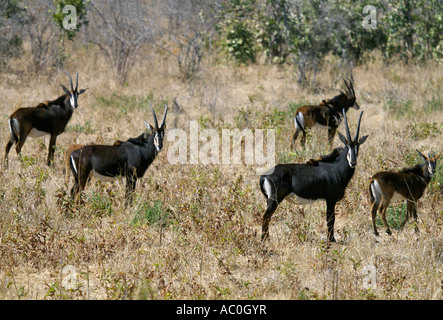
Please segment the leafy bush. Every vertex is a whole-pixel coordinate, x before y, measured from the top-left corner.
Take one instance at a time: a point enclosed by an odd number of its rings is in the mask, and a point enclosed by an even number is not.
[[[402,202],[401,204],[392,204],[387,208],[386,213],[386,219],[389,227],[395,229],[399,229],[405,218],[407,214],[407,206],[406,202]],[[383,225],[380,215],[377,215],[377,217],[376,222],[377,226],[382,227]]]
[[[155,200],[152,206],[147,200],[143,202],[136,208],[133,220],[132,219],[132,224],[145,224],[150,225],[158,223],[162,223],[162,226],[166,226],[169,220],[167,212],[163,209],[162,204],[160,200]]]
[[[434,95],[430,101],[429,99],[423,109],[423,111],[427,113],[432,112],[439,111],[443,111],[443,101],[439,98],[441,97],[435,97]]]
[[[113,212],[112,205],[112,201],[109,197],[102,194],[98,192],[94,192],[88,199],[88,203],[90,204],[91,208],[95,215],[100,216],[110,216]]]
[[[215,25],[216,29],[222,38],[222,47],[228,54],[231,57],[239,63],[246,63],[255,62],[256,54],[258,47],[257,43],[259,30],[257,27],[257,15],[256,0],[228,0],[223,3],[222,7],[218,9],[216,17],[217,21]]]
[[[87,1],[81,0],[55,0],[54,2],[56,9],[53,15],[53,19],[62,31],[64,29],[65,34],[69,40],[73,40],[75,33],[79,31],[80,27],[83,25],[88,25],[89,21],[86,20],[86,5]],[[67,16],[64,12],[63,14],[63,9],[68,5],[76,7],[76,29],[65,29],[63,25],[63,21]]]
[[[2,0],[0,3],[0,68],[6,65],[8,58],[16,56],[21,52],[23,39],[22,40],[22,35],[19,31],[25,22],[24,17],[26,10],[22,5],[22,0]]]
[[[432,193],[435,191],[439,192],[443,197],[443,168],[441,164],[439,165],[438,165],[436,169],[436,173],[432,179],[429,185],[428,189],[429,189],[428,193]]]
[[[403,59],[407,59],[415,58],[419,60],[432,59],[441,59],[443,55],[443,50],[440,39],[443,31],[443,14],[443,3],[438,0],[421,0],[413,2],[406,0],[395,0],[389,2],[385,8],[386,12],[383,21],[382,27],[388,35],[387,41],[386,52],[388,59],[397,56]]]
[[[436,137],[442,134],[443,130],[443,124],[434,122],[431,122],[427,123],[415,123],[411,125],[407,126],[409,127],[410,135],[413,139],[425,139],[431,137]]]
[[[400,101],[390,99],[384,107],[384,110],[388,112],[394,117],[398,119],[404,117],[408,117],[412,115],[412,110],[413,102],[412,100]]]

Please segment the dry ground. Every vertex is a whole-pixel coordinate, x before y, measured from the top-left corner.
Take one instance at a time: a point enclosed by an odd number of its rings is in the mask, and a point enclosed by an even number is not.
[[[412,222],[402,231],[394,228],[392,236],[387,236],[379,225],[380,237],[373,236],[366,192],[370,176],[383,169],[398,169],[419,160],[415,151],[442,151],[443,126],[442,93],[443,81],[441,65],[407,66],[400,63],[387,66],[376,59],[356,68],[354,74],[358,102],[364,111],[361,132],[370,136],[360,150],[358,166],[345,197],[336,207],[336,237],[339,242],[328,248],[324,243],[326,228],[323,202],[301,207],[283,203],[274,214],[270,227],[271,240],[265,251],[259,242],[261,219],[266,202],[258,189],[258,178],[252,165],[171,165],[167,160],[168,142],[138,185],[136,202],[129,210],[123,207],[124,181],[112,184],[90,183],[84,195],[85,204],[77,208],[68,197],[63,175],[63,153],[70,144],[94,142],[107,144],[139,135],[144,130],[143,119],[153,123],[146,101],[150,99],[160,115],[164,101],[170,106],[167,122],[168,129],[179,128],[189,130],[189,120],[198,120],[201,127],[212,126],[211,106],[215,105],[215,129],[232,128],[243,124],[251,128],[266,127],[276,129],[276,162],[304,161],[329,152],[325,130],[314,129],[305,149],[289,150],[292,129],[291,110],[304,103],[315,103],[336,94],[342,83],[333,69],[327,67],[319,77],[317,91],[298,88],[290,66],[253,65],[246,67],[205,63],[198,79],[188,83],[180,82],[174,59],[149,55],[134,68],[127,85],[120,87],[103,59],[93,51],[85,53],[84,49],[73,52],[66,68],[72,73],[79,71],[79,88],[90,87],[79,99],[79,104],[65,132],[58,138],[55,169],[45,166],[48,138],[28,140],[23,149],[24,162],[20,163],[13,148],[10,154],[10,168],[0,171],[0,299],[442,299],[443,253],[443,174],[438,174],[419,203],[419,234],[415,234]],[[7,118],[16,108],[34,105],[62,94],[59,83],[67,83],[66,75],[60,71],[54,77],[0,74],[0,135],[3,148],[9,138]],[[353,133],[359,113],[351,108],[348,119]],[[392,216],[405,209],[397,202],[391,211]],[[179,107],[172,104],[176,97]],[[337,137],[333,145],[340,145]]]

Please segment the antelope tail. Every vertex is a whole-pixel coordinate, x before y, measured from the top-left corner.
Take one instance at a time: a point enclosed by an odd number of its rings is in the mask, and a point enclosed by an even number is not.
[[[268,199],[270,199],[271,198],[273,193],[272,190],[272,186],[269,178],[264,178],[260,180],[260,188],[262,192],[266,197]]]
[[[371,206],[375,201],[378,205],[382,199],[382,193],[380,189],[380,187],[376,179],[371,179],[369,185],[369,198]]]
[[[369,185],[368,192],[369,190],[369,200],[370,204],[373,204],[375,200],[374,193],[373,195],[372,189],[372,185],[374,181],[375,180],[371,179]]]
[[[8,122],[10,130],[11,136],[14,140],[16,142],[20,141],[19,140],[19,136],[18,138],[19,132],[19,125],[18,121],[14,118],[10,119],[8,119]]]
[[[295,117],[294,117],[296,129],[300,128],[304,135],[305,133],[304,126],[303,115],[301,113],[297,113]]]

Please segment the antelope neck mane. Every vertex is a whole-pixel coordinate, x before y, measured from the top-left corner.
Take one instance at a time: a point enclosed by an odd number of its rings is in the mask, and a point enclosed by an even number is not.
[[[407,167],[403,168],[398,172],[404,173],[408,173],[419,174],[423,172],[423,170],[424,164],[417,164],[411,167]]]
[[[331,163],[335,161],[342,152],[344,148],[342,147],[337,147],[329,154],[321,156],[317,159],[311,159],[307,162],[305,163],[314,166],[319,166],[317,165],[321,162],[326,163]]]
[[[68,95],[66,93],[61,96],[53,100],[48,100],[42,103],[39,103],[37,106],[37,108],[47,108],[49,105],[54,104],[62,104],[67,97]]]
[[[137,145],[141,146],[142,145],[146,142],[146,140],[150,138],[154,134],[149,135],[145,135],[145,133],[142,133],[141,135],[135,138],[130,138],[126,141],[128,142]]]

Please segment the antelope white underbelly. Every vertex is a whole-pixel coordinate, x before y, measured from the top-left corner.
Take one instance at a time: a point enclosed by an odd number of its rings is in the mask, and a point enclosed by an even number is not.
[[[292,193],[285,197],[285,200],[295,204],[311,204],[324,199],[306,199],[298,196],[294,193]]]
[[[108,182],[113,182],[122,178],[119,176],[113,177],[102,175],[98,173],[94,170],[92,170],[92,175],[97,179],[101,181]]]
[[[50,133],[43,131],[38,130],[34,128],[32,129],[31,130],[28,135],[29,137],[36,138],[41,137],[45,135],[49,135]]]
[[[391,201],[400,200],[404,200],[407,199],[400,194],[396,192],[394,192],[394,194],[391,200]]]

